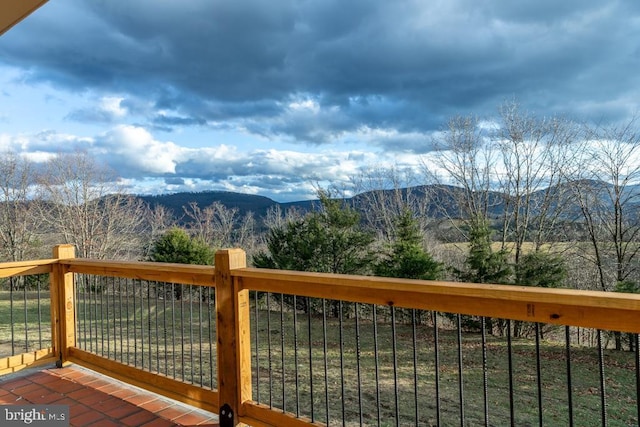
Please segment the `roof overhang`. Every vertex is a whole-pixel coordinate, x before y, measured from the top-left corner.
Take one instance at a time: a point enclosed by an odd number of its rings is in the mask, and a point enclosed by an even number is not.
[[[0,35],[4,34],[8,30],[21,21],[41,6],[48,1],[46,0],[0,0]]]

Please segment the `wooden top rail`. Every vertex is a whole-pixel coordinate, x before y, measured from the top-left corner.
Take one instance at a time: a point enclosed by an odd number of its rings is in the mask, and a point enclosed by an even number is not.
[[[72,258],[58,261],[61,265],[65,267],[67,272],[136,279],[180,284],[208,286],[215,287],[215,267],[209,266],[168,263],[124,261],[89,260],[90,259]]]
[[[42,260],[11,262],[0,263],[0,278],[4,278],[11,277],[29,275],[52,273],[53,267],[58,261],[57,259],[44,259]]]
[[[607,292],[541,288],[520,286],[413,280],[373,277],[246,268],[233,270],[231,274],[239,279],[240,288],[244,289],[373,304],[509,319],[585,327],[626,332],[640,333],[640,295]]]

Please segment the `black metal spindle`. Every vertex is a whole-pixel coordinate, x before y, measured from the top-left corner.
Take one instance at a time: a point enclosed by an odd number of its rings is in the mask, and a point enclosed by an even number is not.
[[[380,387],[379,357],[378,344],[378,331],[377,310],[377,306],[373,304],[373,316],[372,320],[373,324],[373,331],[374,353],[375,380],[376,400],[376,406],[377,426],[381,426],[381,410]]]
[[[281,360],[282,390],[282,408],[283,412],[286,412],[286,390],[285,359],[285,339],[284,316],[284,294],[280,294],[280,325],[281,347]]]
[[[361,352],[360,331],[359,310],[360,312],[359,304],[355,302],[355,328],[356,350],[356,359],[357,381],[358,404],[359,424],[361,427],[363,424],[363,406],[362,397],[361,364]]]
[[[488,376],[487,343],[487,330],[486,326],[487,320],[485,317],[481,317],[481,333],[482,355],[483,388],[483,396],[484,416],[485,426],[489,426],[489,409],[488,386]]]
[[[42,276],[37,276],[37,301],[38,323],[38,338],[39,344],[38,348],[43,348],[42,337],[42,326],[43,322],[42,322],[41,299],[41,284]],[[77,321],[74,325],[75,332],[77,337]],[[77,294],[76,296],[76,302],[77,300]]]
[[[131,286],[133,289],[133,366],[137,368],[138,366],[138,325],[137,320],[138,314],[138,310],[136,302],[137,298],[136,296],[138,288],[135,280],[131,282]]]
[[[181,371],[181,380],[185,381],[185,335],[184,304],[185,294],[184,290],[184,285],[178,283],[180,295],[180,332],[180,349]]]
[[[10,290],[9,294],[10,306],[9,313],[10,311],[11,345],[11,356],[15,355],[15,345],[16,347],[15,338],[15,333],[14,310],[14,294],[15,278],[10,276],[9,280],[9,284]]]
[[[507,336],[507,345],[508,367],[509,396],[510,425],[513,426],[515,425],[515,414],[514,395],[513,372],[512,338],[511,325],[511,320],[506,320]]]
[[[110,340],[111,342],[111,334],[110,321],[111,323],[109,304],[110,304],[109,295],[109,278],[105,278],[103,284],[102,288],[105,295],[105,301],[106,323],[105,327],[106,331],[106,338],[107,346],[106,344],[107,358],[111,357],[110,356],[111,348]]]
[[[162,373],[162,367],[160,353],[160,347],[161,337],[159,336],[160,332],[159,307],[160,305],[159,290],[162,285],[158,282],[154,282],[154,290],[155,288],[154,296],[155,328],[156,354],[156,368],[157,372]],[[167,351],[162,351],[165,353]]]
[[[607,419],[606,404],[607,406],[606,397],[605,372],[604,357],[604,351],[603,347],[602,342],[601,330],[598,329],[596,333],[597,333],[597,343],[598,349],[599,369],[600,390],[601,410],[601,425],[604,427],[608,425]]]
[[[23,289],[23,293],[24,315],[24,322],[25,344],[25,351],[29,351],[29,338],[28,305],[27,286],[26,277],[22,276]]]
[[[258,293],[259,292],[255,291],[255,334],[255,354],[256,376],[256,399],[259,404],[261,402],[260,393],[260,376],[259,339],[259,320]]]
[[[339,348],[340,354],[339,358],[340,368],[340,375],[341,399],[341,403],[342,425],[345,426],[346,424],[345,407],[345,402],[346,398],[345,393],[344,368],[344,340],[343,317],[343,302],[339,300],[338,304],[339,312],[338,316],[339,320]]]
[[[204,385],[204,378],[203,355],[203,318],[202,314],[203,290],[202,286],[198,286],[198,322],[199,344],[199,364],[200,380],[199,384],[200,386]]]
[[[437,313],[433,310],[432,315],[433,330],[434,348],[434,372],[435,376],[434,380],[435,386],[436,414],[436,425],[439,426],[441,425],[441,415],[440,392],[440,366],[439,353],[438,332]]]
[[[310,413],[311,423],[315,422],[314,399],[314,392],[313,369],[313,356],[312,333],[312,322],[311,305],[311,301],[309,297],[306,297],[307,321],[308,334],[309,360],[310,401]]]
[[[417,342],[417,325],[416,310],[412,308],[411,312],[412,326],[412,341],[413,363],[414,387],[414,414],[415,422],[416,426],[419,425],[419,409],[418,386],[418,365]]]
[[[323,337],[323,350],[324,370],[325,404],[326,425],[329,425],[329,391],[328,368],[327,345],[327,321],[326,304],[326,300],[322,298],[322,309],[323,317],[322,321]]]
[[[125,314],[126,324],[126,360],[128,365],[130,362],[130,324],[129,299],[130,299],[129,295],[128,286],[130,282],[125,280],[126,298]]]
[[[400,426],[399,403],[398,366],[397,355],[397,344],[396,321],[396,311],[394,306],[390,306],[391,322],[392,349],[393,369],[394,393],[395,422],[396,426]]]
[[[212,288],[207,287],[207,314],[208,324],[209,356],[209,366],[210,388],[214,388],[214,363],[213,358],[214,352],[213,343],[214,339],[213,332],[213,328],[214,328],[212,319],[213,319],[211,307],[212,305]]]
[[[176,296],[176,292],[175,283],[171,283],[171,319],[171,323],[172,327],[170,328],[171,332],[172,354],[172,370],[173,378],[177,379],[176,361],[176,306],[175,302]]]
[[[99,314],[100,320],[100,353],[103,357],[105,354],[105,321],[104,317],[105,301],[105,290],[100,278],[96,276],[93,276],[97,291],[100,295],[100,301],[99,305],[100,315]],[[106,327],[108,333],[108,327]]]
[[[640,423],[640,337],[639,333],[634,335],[635,351],[634,357],[635,365],[635,369],[636,391],[636,415],[637,419],[636,420],[639,425]]]
[[[565,326],[565,342],[566,360],[567,382],[567,389],[569,425],[572,426],[574,425],[573,416],[573,407],[572,386],[571,363],[571,357],[570,330],[569,326]]]
[[[293,294],[293,334],[294,356],[294,370],[295,392],[295,411],[296,417],[300,417],[300,405],[299,382],[299,370],[298,365],[299,361],[298,356],[298,336],[297,305],[297,297]]]
[[[535,338],[536,360],[536,373],[537,389],[538,411],[538,416],[539,426],[542,427],[543,425],[543,411],[542,388],[541,362],[540,343],[540,337],[541,333],[540,328],[541,325],[539,323],[535,323],[535,332],[536,336]]]
[[[461,315],[457,313],[457,339],[458,361],[458,376],[459,398],[460,408],[459,406],[460,420],[460,425],[464,427],[465,423],[464,398],[464,391],[463,368],[463,363],[462,340],[462,324]]]
[[[194,384],[195,382],[195,375],[194,352],[194,341],[193,328],[194,324],[193,311],[193,303],[194,305],[193,296],[193,285],[188,285],[189,306],[189,343],[190,357],[189,364],[191,376],[191,383]]]
[[[162,302],[163,310],[162,321],[163,325],[164,361],[164,374],[169,376],[168,348],[168,342],[167,319],[167,284],[163,282],[162,289]],[[173,330],[173,324],[172,327]]]
[[[141,358],[141,368],[144,369],[145,367],[145,321],[144,323],[145,313],[144,291],[142,281],[137,281],[137,286],[140,290],[140,324],[141,346],[141,352],[140,350]]]
[[[268,291],[266,295],[267,317],[267,346],[268,368],[268,396],[269,408],[273,410],[273,388],[272,375],[273,371],[272,362],[271,334],[271,307],[270,294]]]

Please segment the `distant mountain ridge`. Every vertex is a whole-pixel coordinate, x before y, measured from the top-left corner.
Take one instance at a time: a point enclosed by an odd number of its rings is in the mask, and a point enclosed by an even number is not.
[[[205,191],[201,192],[183,192],[153,196],[145,195],[136,196],[151,206],[161,205],[172,211],[177,219],[181,218],[184,212],[183,207],[195,202],[201,209],[217,202],[231,209],[236,208],[241,217],[251,212],[258,218],[265,216],[270,209],[278,206],[284,211],[290,208],[303,212],[309,211],[320,204],[318,200],[305,200],[281,203],[264,196],[224,191]],[[389,195],[396,191],[400,191],[404,197],[411,191],[416,198],[429,198],[427,209],[429,215],[437,218],[460,216],[459,207],[453,194],[457,191],[463,191],[462,188],[442,185],[424,185],[394,190],[374,190]],[[490,207],[489,216],[498,217],[502,213],[504,208],[502,204],[503,194],[499,192],[489,192]],[[640,205],[640,185],[626,186],[626,197],[633,201],[628,205],[636,207]],[[373,191],[358,194],[345,200],[357,209],[362,208],[367,198]],[[611,189],[611,185],[601,182],[587,182],[586,185],[600,188],[601,195],[605,200],[607,191]],[[552,187],[534,192],[530,198],[534,201],[541,202],[545,192],[560,188]],[[568,203],[565,198],[561,203]],[[576,212],[574,207],[570,211]]]

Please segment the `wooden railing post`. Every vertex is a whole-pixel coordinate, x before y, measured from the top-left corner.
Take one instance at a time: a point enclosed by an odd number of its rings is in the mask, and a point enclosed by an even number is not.
[[[57,364],[58,367],[62,367],[68,356],[68,348],[75,345],[76,341],[75,332],[75,299],[73,273],[68,273],[64,267],[59,263],[54,265],[51,277],[50,289],[51,299],[51,311],[53,330],[53,342],[55,354],[59,357]],[[53,250],[53,257],[59,259],[75,258],[75,249],[73,245],[67,244],[55,246]]]
[[[220,412],[219,417],[221,426],[235,426],[239,424],[238,418],[241,414],[242,403],[251,399],[251,363],[249,295],[247,290],[239,290],[239,279],[232,279],[231,270],[246,267],[246,253],[240,249],[228,249],[215,252],[215,277],[216,289],[217,333],[218,388]]]

